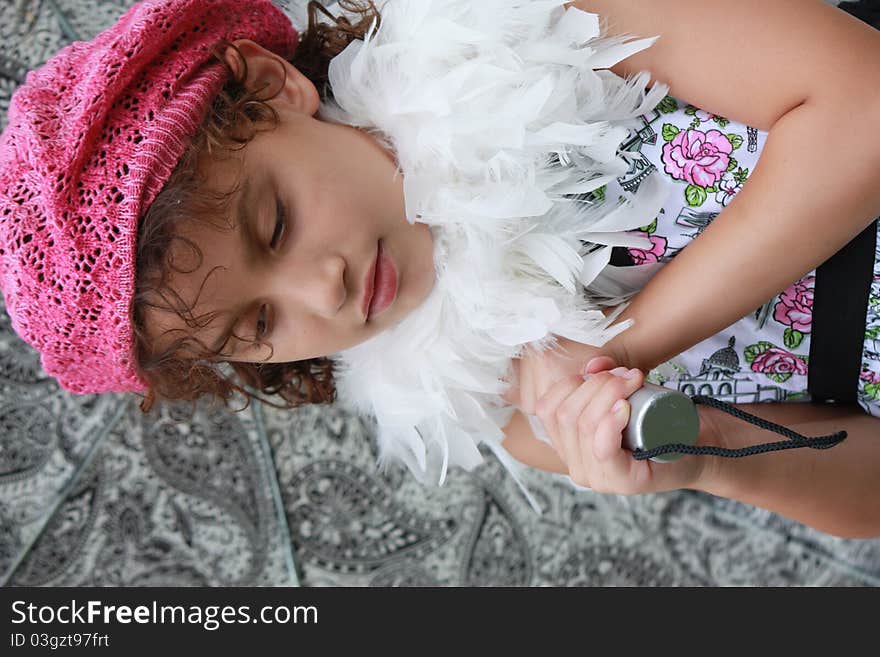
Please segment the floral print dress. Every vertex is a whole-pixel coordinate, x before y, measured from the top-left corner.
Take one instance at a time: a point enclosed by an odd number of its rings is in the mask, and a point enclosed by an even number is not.
[[[651,240],[651,249],[627,249],[633,264],[669,262],[710,224],[742,188],[759,158],[768,133],[712,114],[667,96],[653,112],[640,118],[642,125],[625,149],[632,153],[632,166],[627,174],[599,191],[599,195],[634,191],[648,174],[657,170],[670,188],[669,198],[655,221],[640,230]],[[680,390],[689,395],[700,394],[737,404],[770,401],[810,401],[807,389],[815,270],[745,317],[649,373],[648,380]],[[873,280],[870,295],[858,396],[860,405],[870,414],[880,417],[880,240],[878,236]]]

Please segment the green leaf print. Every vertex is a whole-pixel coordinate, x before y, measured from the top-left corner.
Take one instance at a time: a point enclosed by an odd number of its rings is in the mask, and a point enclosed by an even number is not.
[[[739,166],[738,162],[735,158],[731,157],[729,165],[726,171],[728,172],[732,171]]]
[[[789,327],[785,329],[784,336],[784,342],[786,347],[790,349],[795,349],[801,344],[804,338],[804,333]]]
[[[744,169],[740,168],[735,172],[733,173],[733,177],[736,183],[741,185],[745,183],[748,177],[749,173],[749,169]]]
[[[778,383],[783,383],[787,381],[793,375],[790,373],[769,373],[765,375],[772,380]]]
[[[765,341],[760,341],[762,342],[747,346],[744,351],[744,355],[748,363],[752,363],[756,357],[763,353],[774,346],[772,343]]]
[[[880,382],[875,384],[868,384],[864,386],[864,390],[868,397],[873,400],[880,400]]]
[[[730,123],[729,119],[722,117],[715,116],[712,120],[716,122],[721,128],[725,127]]]
[[[876,326],[869,327],[866,331],[865,338],[866,339],[874,340],[880,338],[880,325]]]
[[[696,114],[697,108],[691,105],[688,105],[684,111],[685,114],[690,116],[694,116]]]
[[[663,113],[672,113],[678,110],[678,104],[675,98],[671,96],[667,95],[657,106],[658,110]]]
[[[670,124],[664,124],[662,129],[662,133],[663,139],[667,142],[671,142],[679,134],[680,130],[677,126]]]
[[[638,230],[645,232],[649,234],[653,234],[657,229],[658,220],[656,217],[651,224],[641,227]]]
[[[707,200],[708,194],[704,188],[689,184],[685,191],[685,195],[687,202],[690,207],[699,207]]]
[[[744,140],[740,135],[734,134],[727,134],[726,136],[731,144],[734,150],[739,149],[742,145]]]

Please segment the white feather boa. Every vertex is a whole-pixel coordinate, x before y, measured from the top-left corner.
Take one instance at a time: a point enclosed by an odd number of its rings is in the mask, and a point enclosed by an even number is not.
[[[637,124],[633,119],[650,111],[668,92],[658,83],[647,92],[648,72],[627,81],[605,69],[652,44],[655,38],[627,42],[625,37],[601,38],[598,16],[574,9],[564,10],[560,0],[389,0],[381,9],[381,24],[332,60],[329,77],[335,100],[322,106],[321,117],[365,129],[396,153],[403,176],[408,219],[429,224],[435,243],[436,284],[424,303],[390,330],[335,356],[338,399],[378,421],[380,460],[400,459],[421,479],[443,483],[450,464],[470,469],[483,461],[477,445],[484,442],[516,476],[516,464],[500,445],[514,409],[503,400],[510,363],[529,343],[545,349],[558,335],[598,347],[629,325],[605,316],[586,291],[608,264],[612,245],[649,248],[646,239],[623,233],[650,223],[658,215],[667,193],[652,176],[629,198],[587,203],[571,196],[592,191],[627,172],[629,163],[620,148]]]

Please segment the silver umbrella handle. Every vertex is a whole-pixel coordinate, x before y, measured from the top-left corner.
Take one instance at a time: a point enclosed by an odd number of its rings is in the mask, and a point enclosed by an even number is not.
[[[628,398],[631,408],[630,419],[623,435],[623,445],[630,450],[640,449],[645,451],[669,444],[680,443],[693,446],[697,440],[700,426],[698,413],[694,402],[686,395],[678,391],[649,383],[645,384]],[[670,453],[651,458],[657,462],[668,462],[681,458],[682,454]]]

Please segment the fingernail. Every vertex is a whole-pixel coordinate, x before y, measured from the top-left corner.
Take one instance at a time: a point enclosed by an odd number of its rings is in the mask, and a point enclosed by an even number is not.
[[[626,376],[627,368],[623,367],[618,367],[611,370],[610,371],[611,374],[621,378],[630,378]]]
[[[622,378],[628,379],[632,379],[636,378],[639,374],[640,373],[638,369],[631,369],[622,374]]]
[[[620,399],[613,405],[612,409],[612,413],[619,416],[623,416],[626,403],[624,399]]]
[[[582,377],[585,381],[591,379],[593,376],[593,374],[592,374],[586,373],[588,374],[583,374]]]

